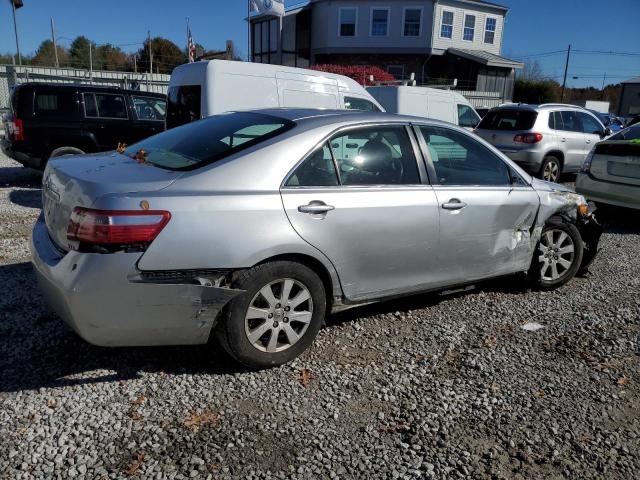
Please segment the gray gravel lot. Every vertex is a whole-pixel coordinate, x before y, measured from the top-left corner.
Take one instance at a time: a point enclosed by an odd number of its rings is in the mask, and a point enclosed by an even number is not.
[[[114,349],[96,348],[82,341],[48,309],[38,291],[28,258],[28,233],[39,212],[39,176],[0,155],[0,463],[0,478],[207,478],[637,478],[640,467],[640,370],[639,366],[640,326],[640,216],[627,213],[612,215],[590,275],[553,292],[528,291],[514,279],[485,283],[473,292],[456,296],[423,295],[348,311],[330,318],[310,351],[291,365],[260,372],[243,372],[209,347]],[[520,326],[534,320],[545,328],[526,332]]]

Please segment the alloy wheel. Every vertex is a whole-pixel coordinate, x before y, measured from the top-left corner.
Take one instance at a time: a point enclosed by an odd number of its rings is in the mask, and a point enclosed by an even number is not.
[[[269,353],[280,352],[289,348],[298,342],[304,335],[312,319],[313,313],[313,303],[309,289],[299,281],[289,278],[283,278],[271,282],[263,287],[256,293],[248,307],[245,317],[245,332],[249,341],[253,347],[261,351]]]
[[[564,231],[560,229],[549,229],[544,232],[541,239],[538,247],[539,253],[540,274],[542,279],[548,281],[555,281],[566,275],[572,266],[575,258],[574,245],[573,239]]]
[[[558,181],[559,175],[559,164],[555,161],[549,161],[544,165],[543,175],[543,179],[547,181],[554,182]]]

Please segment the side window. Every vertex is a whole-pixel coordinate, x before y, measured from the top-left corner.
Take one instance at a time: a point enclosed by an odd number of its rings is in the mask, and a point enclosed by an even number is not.
[[[599,122],[589,114],[583,112],[579,112],[578,114],[581,120],[582,126],[582,132],[589,134],[594,134],[599,135],[603,133],[603,129]]]
[[[398,185],[419,184],[420,180],[416,159],[410,139],[404,126],[377,126],[350,130],[344,134],[340,134],[332,138],[330,142],[337,164],[342,185]]]
[[[300,164],[289,177],[286,183],[286,187],[310,187],[339,186],[338,178],[330,147],[326,142],[322,147],[315,151]]]
[[[95,99],[95,95],[92,93],[83,93],[84,108],[85,112],[85,117],[98,117],[97,109]]]
[[[468,135],[450,129],[439,127],[422,126],[420,129],[427,143],[429,154],[437,174],[437,183],[444,185],[476,185],[497,186],[510,185],[511,181],[508,166],[502,159]]]
[[[74,112],[74,105],[75,101],[73,92],[39,92],[35,94],[34,105],[34,112],[37,116],[46,117],[73,116]]]
[[[345,109],[353,110],[374,111],[379,111],[379,109],[376,105],[371,102],[367,100],[355,97],[349,97],[345,96],[344,101]]]
[[[469,105],[457,104],[458,116],[458,124],[463,127],[468,127],[475,128],[480,121],[479,117],[472,107],[468,106]]]
[[[126,119],[128,118],[124,97],[121,95],[104,94],[96,93],[95,95],[98,112],[99,117],[103,118]]]
[[[133,95],[132,100],[136,116],[140,120],[153,120],[164,121],[166,113],[166,103],[164,100],[150,97],[143,97]]]
[[[580,120],[576,112],[572,111],[563,111],[557,113],[561,113],[562,120],[563,124],[563,130],[567,131],[578,132],[582,132],[582,125]]]

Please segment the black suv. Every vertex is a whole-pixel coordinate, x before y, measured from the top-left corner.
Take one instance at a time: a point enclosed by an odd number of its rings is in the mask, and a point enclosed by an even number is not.
[[[117,149],[118,143],[131,144],[163,130],[166,111],[166,96],[156,93],[81,85],[25,83],[18,86],[13,90],[10,103],[11,109],[5,120],[5,137],[2,141],[2,149],[8,156],[29,167],[44,169],[49,158],[62,155],[99,152]]]

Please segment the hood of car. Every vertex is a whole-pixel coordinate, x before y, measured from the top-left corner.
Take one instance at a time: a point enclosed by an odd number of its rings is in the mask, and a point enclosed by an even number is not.
[[[557,192],[576,193],[572,189],[564,185],[548,181],[533,177],[531,177],[531,184],[533,188],[539,191],[548,192]]]

